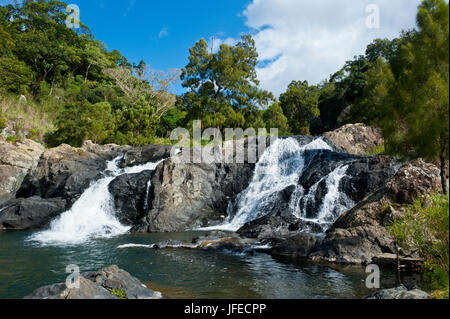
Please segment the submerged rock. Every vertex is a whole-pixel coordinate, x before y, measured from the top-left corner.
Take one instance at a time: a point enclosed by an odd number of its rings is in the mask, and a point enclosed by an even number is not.
[[[136,278],[132,276],[127,272],[114,265],[95,272],[82,273],[80,277],[79,288],[68,288],[65,283],[56,284],[40,288],[23,299],[119,299],[113,292],[123,292],[127,297],[127,299],[162,299],[162,293],[151,290]]]
[[[430,294],[415,287],[409,289],[404,286],[399,287],[390,289],[381,290],[377,292],[372,295],[365,298],[366,299],[399,299],[397,300],[406,299],[432,299]]]

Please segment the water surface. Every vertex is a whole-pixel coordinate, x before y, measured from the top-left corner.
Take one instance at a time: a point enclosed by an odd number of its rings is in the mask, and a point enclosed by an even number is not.
[[[222,299],[235,298],[359,298],[374,292],[365,287],[365,269],[361,267],[348,267],[344,268],[324,265],[306,261],[298,262],[274,258],[265,253],[241,254],[180,249],[153,250],[140,247],[121,249],[116,247],[126,244],[138,244],[147,245],[169,239],[188,240],[203,233],[151,234],[122,236],[114,238],[94,240],[81,245],[63,246],[44,246],[27,240],[32,233],[28,232],[0,232],[0,298],[21,298],[42,286],[65,281],[66,275],[65,270],[67,265],[74,264],[78,265],[82,271],[92,271],[114,264],[127,271],[153,288],[160,289],[168,298],[218,298]],[[394,287],[395,277],[391,271],[383,271],[382,287]]]

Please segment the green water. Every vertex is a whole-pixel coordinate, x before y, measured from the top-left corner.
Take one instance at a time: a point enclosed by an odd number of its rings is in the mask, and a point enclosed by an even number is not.
[[[193,233],[132,235],[109,239],[93,241],[80,246],[54,247],[43,247],[25,240],[32,233],[22,232],[0,232],[0,298],[21,298],[39,287],[59,282],[64,282],[67,275],[65,271],[67,265],[74,264],[78,265],[81,271],[93,271],[109,265],[115,264],[151,286],[160,289],[168,298],[210,298],[214,299],[243,298],[285,298],[289,299],[306,298],[358,298],[374,292],[365,287],[365,269],[361,267],[336,268],[309,262],[293,262],[274,258],[267,254],[259,253],[242,255],[230,253],[180,249],[154,250],[143,248],[135,248],[117,249],[122,244],[150,244],[169,239],[188,240],[199,234]],[[390,271],[382,271],[382,286],[385,288],[395,286],[395,276]]]

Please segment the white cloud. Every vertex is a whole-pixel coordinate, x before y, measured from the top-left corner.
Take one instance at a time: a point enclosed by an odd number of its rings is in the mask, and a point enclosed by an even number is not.
[[[420,0],[254,0],[243,12],[247,25],[252,31],[260,57],[262,63],[258,69],[258,74],[262,87],[276,94],[283,92],[292,80],[307,80],[311,83],[318,83],[341,68],[346,61],[360,54],[364,54],[366,46],[375,38],[393,38],[399,35],[401,30],[414,27],[416,13]],[[365,10],[369,4],[377,4],[380,10],[380,29],[367,29],[366,21],[369,14]]]
[[[163,27],[159,33],[158,36],[158,38],[162,38],[166,36],[168,36],[169,32],[168,34],[168,29],[167,27]]]

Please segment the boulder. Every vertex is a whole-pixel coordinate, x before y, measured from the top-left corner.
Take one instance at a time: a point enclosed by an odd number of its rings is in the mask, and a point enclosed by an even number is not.
[[[416,160],[406,164],[385,184],[340,217],[327,232],[325,237],[320,246],[309,256],[313,259],[332,262],[352,264],[369,264],[376,257],[386,253],[396,253],[396,247],[395,242],[386,227],[390,225],[394,219],[402,215],[402,208],[393,208],[399,205],[411,204],[418,196],[425,195],[433,191],[438,191],[440,186],[439,180],[439,169],[432,164],[428,164],[421,160]]]
[[[430,294],[415,287],[409,289],[401,285],[400,287],[389,289],[380,290],[372,295],[365,298],[366,299],[395,299],[399,300],[412,299],[432,299]]]
[[[148,288],[136,278],[132,276],[127,272],[114,265],[105,268],[96,272],[83,273],[80,277],[79,288],[68,288],[65,283],[56,284],[40,288],[23,299],[120,299],[112,293],[112,290],[124,292],[129,299],[162,299],[161,293],[153,291]]]
[[[0,208],[0,231],[5,230],[20,230],[41,229],[48,225],[52,219],[63,213],[66,209],[66,201],[60,198],[48,199],[43,199],[39,197],[32,197],[25,199],[14,199],[9,201],[3,205],[3,208]]]
[[[125,168],[126,167],[145,164],[151,162],[155,163],[163,159],[170,157],[171,153],[172,147],[171,145],[147,145],[140,147],[135,147],[131,148],[125,152],[122,164]]]
[[[113,180],[108,187],[114,201],[115,207],[116,215],[120,222],[125,225],[134,225],[144,218],[149,209],[148,204],[150,199],[148,197],[150,189],[148,188],[149,184],[148,184],[153,175],[153,171],[145,171],[135,174],[128,174],[122,175]]]
[[[32,173],[28,175],[18,193],[18,197],[22,197],[39,196],[43,198],[53,198],[60,197],[65,199],[72,205],[89,186],[91,182],[100,178],[106,167],[106,158],[82,149],[74,148],[64,143],[58,147],[46,150],[41,157],[38,166]]]
[[[331,140],[335,145],[351,154],[360,155],[365,155],[384,145],[384,140],[380,129],[362,124],[348,124],[334,131],[325,133],[323,135]]]
[[[318,236],[305,233],[301,233],[291,237],[285,238],[273,238],[269,240],[270,245],[271,247],[268,251],[270,254],[297,258],[307,258],[309,255],[320,242],[322,239]]]
[[[179,162],[176,158],[169,158],[157,167],[152,178],[150,195],[151,199],[151,209],[148,214],[132,231],[139,232],[176,232],[220,223],[227,214],[228,202],[247,187],[253,174],[253,164],[200,164]]]
[[[151,290],[136,278],[132,276],[127,272],[119,268],[115,265],[114,265],[95,272],[84,273],[83,276],[86,278],[108,290],[122,290],[128,297],[128,299],[161,299],[162,297],[161,293]]]
[[[44,147],[34,141],[25,139],[12,144],[5,141],[0,141],[0,205],[15,197],[23,182],[26,176],[31,173],[36,169],[40,158],[44,151]]]

